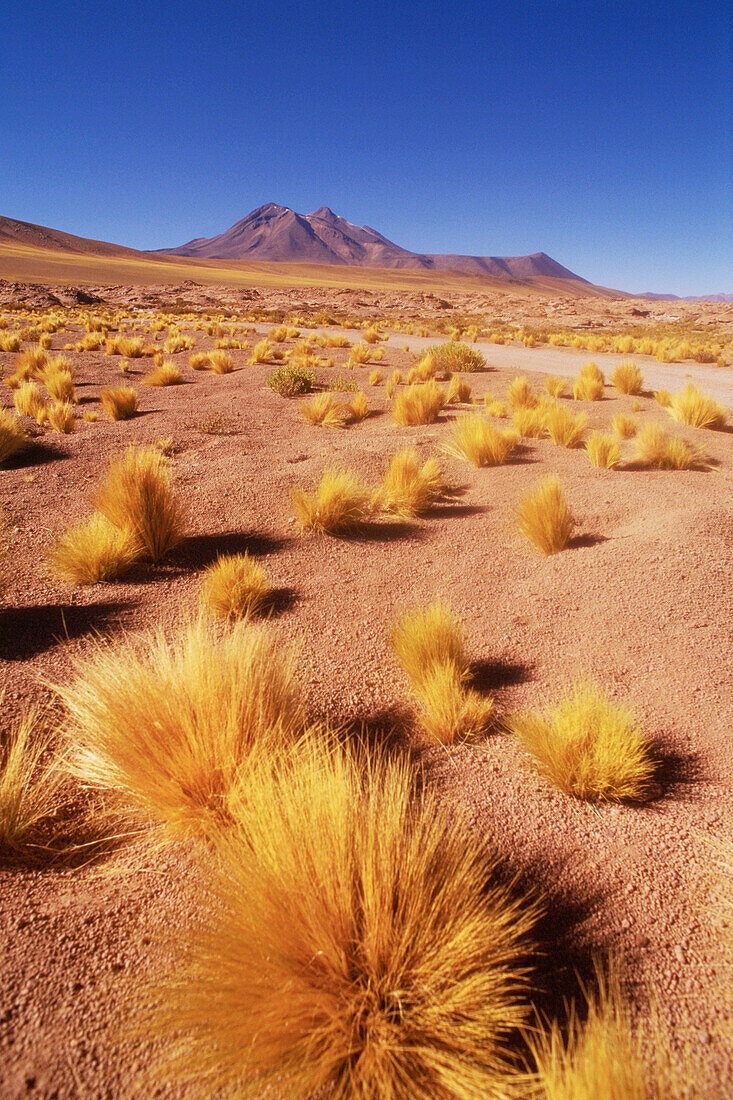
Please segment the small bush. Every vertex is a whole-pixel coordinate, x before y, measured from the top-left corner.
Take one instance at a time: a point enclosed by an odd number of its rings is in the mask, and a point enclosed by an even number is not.
[[[547,410],[545,422],[549,436],[556,445],[571,448],[578,446],[582,440],[587,424],[587,416],[583,413],[574,415],[566,408],[556,406]]]
[[[412,448],[404,448],[395,454],[388,465],[377,497],[378,505],[384,511],[408,517],[424,514],[444,492],[444,485],[440,469],[435,459],[429,459],[421,465],[417,451]]]
[[[121,421],[131,418],[138,409],[138,398],[135,390],[130,387],[118,387],[101,390],[100,401],[104,410],[113,421]]]
[[[434,423],[445,404],[445,391],[432,380],[422,384],[408,386],[395,397],[391,411],[392,416],[395,422],[403,426],[414,426]]]
[[[706,396],[696,389],[694,385],[690,383],[671,398],[668,410],[671,417],[680,422],[696,427],[718,429],[724,427],[727,420],[727,414],[724,408],[711,398]]]
[[[290,363],[277,369],[267,378],[266,382],[269,387],[282,396],[295,396],[313,391],[315,384],[315,372],[310,368],[304,367],[294,363]]]
[[[121,531],[100,514],[93,514],[90,519],[70,529],[59,539],[49,555],[51,567],[58,577],[73,584],[89,585],[117,579],[130,570],[137,560],[135,545],[127,530]]]
[[[655,769],[648,742],[629,710],[615,704],[597,686],[581,682],[565,692],[555,707],[545,712],[530,712],[512,717],[508,726],[534,757],[542,772],[563,791],[576,797],[591,800],[639,800],[646,797]]]
[[[501,430],[479,414],[473,414],[462,417],[453,427],[444,448],[446,454],[469,461],[476,467],[481,467],[502,465],[516,448],[518,443],[517,433],[512,430]]]
[[[333,393],[325,392],[316,395],[308,401],[301,402],[301,409],[304,419],[309,423],[328,427],[345,428],[349,419],[348,410],[334,398]]]
[[[613,419],[613,428],[617,436],[621,439],[628,439],[632,438],[636,435],[637,427],[636,421],[631,417],[621,414],[617,414]]]
[[[591,465],[608,469],[616,468],[620,460],[620,449],[618,443],[613,437],[598,431],[593,431],[589,437],[585,446]]]
[[[130,446],[121,457],[113,461],[107,476],[93,496],[93,504],[118,529],[129,534],[136,552],[154,563],[158,562],[177,546],[183,535],[183,523],[182,510],[174,494],[169,461],[158,449]]]
[[[464,373],[471,373],[482,371],[486,368],[486,360],[480,352],[464,343],[455,341],[451,341],[446,343],[428,348],[425,354],[431,358],[435,370],[439,373],[447,374]]]
[[[143,383],[150,386],[159,387],[164,387],[179,384],[183,382],[183,376],[177,367],[170,363],[166,363],[161,366],[156,368],[142,379]]]
[[[369,518],[371,492],[348,470],[328,469],[324,472],[319,483],[312,493],[299,488],[292,490],[292,498],[296,516],[302,530],[328,535],[347,534],[358,528]]]
[[[523,497],[516,509],[516,518],[519,531],[545,555],[557,553],[566,547],[574,529],[575,524],[565,499],[561,484],[557,478],[550,476]]]
[[[643,384],[643,377],[641,372],[637,366],[632,362],[619,363],[611,376],[611,381],[618,392],[622,394],[631,395],[638,395],[641,391]]]
[[[0,465],[4,464],[7,460],[25,449],[29,444],[30,438],[17,417],[8,412],[0,407]]]
[[[635,442],[634,461],[639,465],[647,468],[684,470],[692,468],[696,463],[704,461],[704,457],[682,440],[668,436],[658,425],[651,423],[644,426],[637,436]]]
[[[247,618],[260,612],[266,603],[271,591],[264,568],[251,558],[247,553],[222,556],[205,571],[202,598],[215,615],[230,619],[240,619]]]
[[[545,388],[548,395],[556,399],[562,398],[570,381],[566,378],[557,376],[549,376],[545,381]]]
[[[63,784],[63,772],[59,759],[52,751],[53,733],[47,719],[38,707],[31,707],[4,734],[0,742],[0,850],[18,851],[31,841],[41,825],[50,820],[59,809]]]

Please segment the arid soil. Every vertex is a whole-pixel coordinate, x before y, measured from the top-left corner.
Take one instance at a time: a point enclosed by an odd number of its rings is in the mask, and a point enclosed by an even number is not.
[[[72,436],[47,434],[20,461],[0,471],[0,507],[4,513],[8,587],[0,611],[0,676],[6,720],[69,675],[69,654],[84,651],[93,635],[179,623],[197,609],[202,569],[222,552],[246,549],[258,556],[278,591],[272,624],[283,640],[299,642],[301,678],[312,712],[342,723],[364,722],[378,739],[398,721],[409,726],[410,692],[389,651],[386,631],[400,607],[445,596],[464,624],[478,688],[494,695],[499,712],[550,701],[572,678],[586,673],[635,709],[659,754],[658,797],[646,805],[588,805],[562,794],[537,775],[523,751],[505,734],[449,750],[420,746],[416,734],[404,731],[447,799],[471,806],[478,843],[493,840],[524,887],[544,897],[547,915],[539,930],[545,954],[538,979],[549,1001],[573,990],[575,972],[590,975],[594,956],[619,955],[634,1009],[643,1015],[653,994],[673,1050],[686,1055],[704,1096],[721,1099],[733,1093],[731,974],[715,911],[717,845],[731,829],[733,684],[730,666],[733,613],[729,590],[733,559],[733,435],[676,425],[646,391],[634,416],[643,424],[652,419],[706,452],[711,464],[692,471],[598,470],[584,452],[530,440],[515,462],[485,470],[440,455],[450,424],[467,406],[449,407],[434,426],[403,428],[392,422],[384,386],[368,386],[369,366],[343,371],[348,350],[334,349],[335,368],[318,371],[321,384],[340,372],[363,388],[374,414],[344,431],[307,425],[296,400],[281,398],[264,384],[274,366],[248,366],[248,351],[232,351],[236,371],[222,377],[188,369],[186,353],[174,356],[187,384],[161,389],[140,385],[150,360],[134,360],[126,377],[104,352],[73,353],[82,408],[101,412],[96,424],[79,420]],[[5,1097],[128,1097],[150,1047],[121,1043],[117,1028],[126,981],[151,964],[151,928],[186,918],[186,856],[128,874],[106,875],[80,852],[73,864],[38,851],[36,860],[7,861],[0,869],[0,1093]],[[125,582],[72,589],[52,579],[44,556],[62,530],[91,511],[88,495],[113,456],[129,442],[173,437],[176,485],[188,508],[188,538],[166,566],[142,569]],[[301,537],[293,521],[290,490],[315,482],[326,465],[344,464],[376,485],[388,457],[407,443],[437,458],[457,494],[418,522],[377,521],[356,539]],[[549,471],[559,474],[578,524],[569,549],[544,559],[518,535],[512,513],[518,497]],[[100,387],[125,382],[140,393],[140,414],[125,423],[108,422],[98,407]],[[500,398],[516,372],[510,348],[497,347],[501,364],[469,379],[478,400],[488,391]],[[609,386],[601,403],[572,402],[598,428],[633,405]],[[382,374],[414,364],[399,334],[387,344]],[[592,356],[547,348],[562,375]],[[564,305],[565,311],[613,309],[630,316],[631,304],[595,301]],[[531,351],[522,350],[521,370],[541,389],[544,374],[531,371]],[[198,332],[196,351],[213,347],[213,340]],[[11,407],[12,394],[1,386],[0,401]],[[54,351],[75,336],[58,333]],[[6,375],[15,357],[0,355]],[[367,308],[385,309],[383,296]],[[648,302],[653,314],[668,306]]]

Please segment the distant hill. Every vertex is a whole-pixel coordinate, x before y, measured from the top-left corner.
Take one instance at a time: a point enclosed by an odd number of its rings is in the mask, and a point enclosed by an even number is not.
[[[695,296],[686,296],[684,297],[673,294],[668,294],[653,292],[646,292],[636,295],[637,297],[655,301],[661,301],[665,300],[676,301],[702,301],[724,303],[733,303],[733,294],[723,293],[718,293]]]
[[[105,256],[141,254],[135,250],[111,243],[76,236],[68,233],[35,224],[0,216],[0,242],[15,244],[47,249]]]
[[[268,261],[272,262],[334,264],[387,268],[455,271],[463,274],[517,279],[538,278],[565,279],[584,283],[588,282],[542,252],[527,256],[505,257],[414,253],[397,245],[369,226],[357,227],[324,206],[308,215],[301,215],[289,208],[269,203],[254,210],[223,233],[211,238],[197,238],[180,246],[159,251],[171,255],[218,259]]]

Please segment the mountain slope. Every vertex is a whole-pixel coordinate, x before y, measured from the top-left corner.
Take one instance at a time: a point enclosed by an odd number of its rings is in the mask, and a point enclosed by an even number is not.
[[[395,244],[370,227],[357,227],[324,206],[308,215],[300,215],[289,208],[269,203],[252,212],[223,233],[211,238],[198,238],[175,248],[159,250],[165,254],[216,259],[322,263],[389,268],[456,271],[468,275],[488,275],[504,278],[524,279],[539,277],[587,282],[542,252],[530,256],[510,257],[474,256],[414,253]]]
[[[125,255],[141,255],[136,250],[107,242],[80,237],[61,231],[6,217],[0,216],[0,242],[7,244],[104,256]]]

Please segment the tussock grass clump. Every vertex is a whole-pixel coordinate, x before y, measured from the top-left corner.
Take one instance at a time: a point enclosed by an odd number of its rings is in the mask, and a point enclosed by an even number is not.
[[[281,1096],[352,1098],[464,1097],[507,1098],[511,1032],[526,1022],[526,967],[536,910],[500,882],[496,858],[477,845],[464,814],[446,808],[428,786],[418,791],[408,762],[379,755],[368,761],[356,751],[311,735],[276,768],[262,769],[248,786],[231,827],[216,838],[217,859],[209,861],[209,877],[197,890],[197,919],[170,943],[169,961],[141,993],[137,1019],[162,1042],[162,1054],[152,1069],[155,1080],[182,1082],[198,1096],[228,1095],[257,1096],[275,1089]]]
[[[234,372],[234,363],[232,357],[224,351],[216,350],[209,353],[208,358],[209,364],[209,368],[213,374],[222,375]]]
[[[71,434],[75,429],[76,425],[74,411],[74,406],[69,402],[56,402],[45,409],[45,418],[53,429],[60,434]]]
[[[615,468],[620,460],[620,451],[619,444],[613,437],[599,431],[593,431],[589,437],[585,445],[590,463],[594,466],[609,469]]]
[[[643,377],[641,372],[634,362],[627,362],[625,363],[619,363],[611,375],[611,382],[619,393],[627,395],[637,395],[641,392],[643,384]]]
[[[273,349],[268,339],[264,338],[253,346],[249,361],[250,365],[255,365],[267,363],[271,361],[273,357]]]
[[[292,499],[296,518],[302,530],[328,535],[347,534],[359,528],[369,517],[371,510],[371,492],[349,470],[326,469],[314,491],[308,492],[300,488],[292,489]]]
[[[124,807],[156,826],[162,840],[208,836],[231,820],[239,786],[254,758],[279,751],[300,733],[304,718],[292,657],[265,628],[235,622],[218,643],[201,619],[188,624],[171,643],[160,629],[143,636],[93,642],[87,656],[73,659],[73,681],[56,688],[66,708],[71,770],[84,782],[116,793]]]
[[[0,333],[0,351],[10,353],[16,353],[20,351],[22,342],[20,337],[16,334],[6,334]]]
[[[692,468],[695,464],[704,461],[704,456],[689,446],[685,441],[670,436],[654,423],[648,423],[636,436],[634,458],[635,463],[642,467],[672,470],[683,470]]]
[[[360,422],[367,418],[370,412],[367,398],[365,394],[360,391],[355,396],[348,407],[349,414],[352,420],[356,422]]]
[[[376,368],[370,372],[368,378],[369,385],[374,386],[379,386],[383,381],[383,376],[381,371],[377,368]]]
[[[521,499],[516,509],[516,518],[519,531],[543,553],[547,555],[559,552],[566,547],[574,529],[575,523],[567,503],[559,480],[553,476],[549,476]]]
[[[113,421],[121,421],[131,418],[138,409],[138,398],[134,389],[130,387],[116,387],[102,390],[100,394],[100,401],[104,410]]]
[[[369,362],[373,355],[372,349],[368,344],[362,343],[358,343],[351,348],[349,360],[352,365],[364,365]]]
[[[384,511],[408,517],[424,514],[440,497],[445,489],[439,465],[432,457],[421,465],[417,450],[408,447],[399,451],[394,455],[386,469],[382,484],[377,494],[377,505]]]
[[[24,450],[29,444],[30,438],[17,417],[4,409],[0,408],[0,466],[16,454]]]
[[[76,403],[77,399],[72,374],[70,370],[55,367],[52,363],[44,372],[42,376],[43,383],[50,398],[61,403]]]
[[[245,619],[263,610],[271,591],[264,568],[260,565],[248,553],[223,555],[205,571],[202,598],[215,615],[230,619]]]
[[[179,369],[170,363],[166,363],[156,368],[143,378],[143,383],[150,386],[159,387],[163,387],[179,384],[183,382],[183,377]]]
[[[154,563],[158,562],[177,546],[183,536],[183,516],[173,488],[170,463],[158,448],[130,446],[122,456],[113,461],[105,479],[93,495],[93,504],[118,530],[129,533],[136,552]]]
[[[678,421],[695,427],[717,429],[722,428],[727,420],[727,414],[724,408],[711,398],[699,392],[692,383],[688,383],[683,389],[671,398],[668,410],[671,417]]]
[[[424,733],[431,739],[443,744],[479,737],[488,732],[493,718],[493,700],[483,696],[466,685],[466,677],[450,662],[436,668],[424,678],[418,692],[418,721]]]
[[[61,762],[52,749],[54,734],[48,719],[38,707],[30,707],[0,738],[0,850],[18,851],[33,838],[40,826],[52,818],[59,808],[64,780]]]
[[[312,391],[316,381],[314,369],[294,363],[290,363],[277,369],[267,378],[266,383],[269,387],[282,396],[295,396]]]
[[[127,530],[119,530],[102,515],[95,513],[86,521],[71,528],[62,535],[49,554],[50,567],[58,577],[73,584],[89,585],[117,579],[130,570],[138,558],[133,540]]]
[[[509,404],[513,410],[521,408],[534,408],[537,404],[538,400],[531,385],[525,376],[517,376],[511,383],[507,389],[506,396]]]
[[[668,390],[662,388],[661,390],[655,391],[653,395],[656,402],[663,408],[670,408],[672,403],[672,397]]]
[[[486,360],[480,352],[464,343],[456,341],[450,341],[443,344],[429,347],[424,354],[432,361],[434,371],[442,374],[471,373],[482,371],[486,368]]]
[[[455,373],[450,379],[446,399],[446,404],[457,403],[469,403],[471,400],[471,386]]]
[[[445,391],[434,380],[409,386],[397,394],[392,405],[391,414],[395,422],[403,426],[413,426],[434,423],[445,404]]]
[[[105,339],[105,350],[108,355],[120,355],[127,359],[144,357],[153,355],[155,351],[154,346],[146,346],[141,338],[134,338],[117,336]]]
[[[604,391],[604,382],[590,374],[584,375],[582,372],[576,379],[573,386],[573,400],[598,401],[602,400]]]
[[[558,399],[563,396],[569,383],[569,379],[558,376],[549,376],[545,381],[545,388],[548,395],[553,398]]]
[[[539,403],[534,407],[520,407],[513,413],[512,421],[513,426],[518,435],[525,438],[539,438],[545,434],[547,423],[548,408]]]
[[[587,424],[587,417],[583,412],[575,415],[568,409],[560,406],[554,406],[546,411],[545,422],[549,436],[556,445],[571,448],[578,446],[582,440]]]
[[[35,382],[29,381],[20,385],[13,395],[13,399],[16,410],[20,416],[28,416],[36,419],[46,410],[46,402],[40,390]]]
[[[503,403],[494,399],[490,394],[486,394],[484,400],[486,415],[494,418],[505,419],[508,415],[506,405]]]
[[[476,467],[495,466],[503,464],[515,449],[518,443],[518,437],[516,431],[499,429],[484,417],[478,414],[472,414],[461,418],[453,427],[444,448],[446,454],[469,461]]]
[[[311,424],[329,427],[342,428],[346,427],[349,419],[349,413],[345,406],[336,400],[331,392],[323,392],[306,401],[301,403],[301,409],[304,419]]]
[[[17,378],[23,381],[40,375],[45,369],[49,362],[49,357],[46,350],[39,346],[25,349],[18,357],[15,363],[15,373]]]
[[[209,369],[210,359],[208,353],[200,352],[189,355],[189,364],[190,368],[196,371],[201,371]]]
[[[634,418],[621,414],[617,414],[612,421],[614,431],[620,439],[629,439],[635,437],[637,430],[637,423]]]
[[[629,710],[615,703],[595,684],[581,682],[566,690],[555,707],[546,711],[533,711],[511,717],[508,726],[534,757],[540,769],[555,785],[568,794],[587,800],[640,800],[647,797],[655,766],[648,741]]]
[[[463,680],[468,675],[469,663],[465,651],[461,626],[445,602],[438,600],[424,607],[417,607],[404,612],[393,625],[390,636],[390,643],[398,662],[416,690],[420,690],[429,676],[442,667],[451,666]]]

